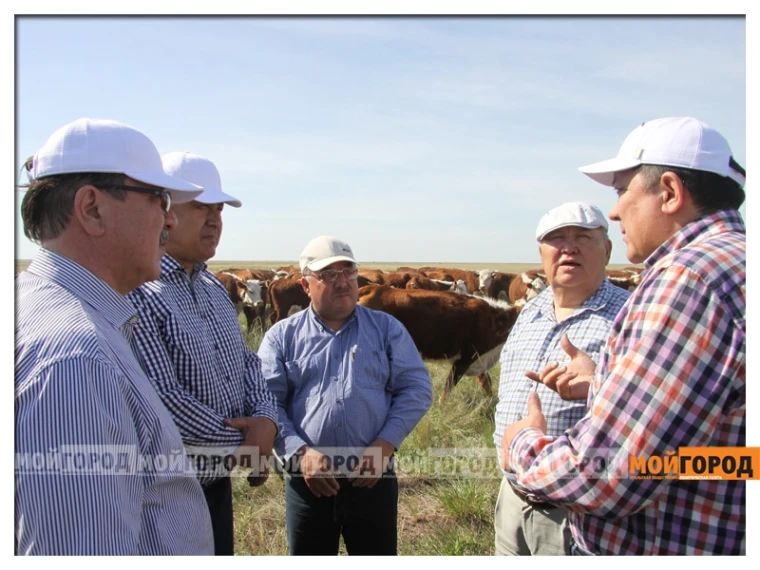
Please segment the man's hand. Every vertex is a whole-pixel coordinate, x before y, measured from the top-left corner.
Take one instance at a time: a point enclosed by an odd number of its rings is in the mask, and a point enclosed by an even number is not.
[[[563,400],[583,400],[587,398],[590,385],[595,371],[596,365],[590,357],[572,344],[565,332],[560,339],[560,343],[563,349],[571,358],[570,363],[565,366],[561,366],[556,362],[550,363],[538,373],[526,370],[525,375],[532,380],[543,384],[558,393]]]
[[[349,476],[349,480],[354,487],[363,487],[370,488],[374,487],[381,478],[386,469],[391,458],[395,451],[395,447],[390,443],[382,439],[377,438],[366,448],[357,465]]]
[[[328,457],[317,450],[309,447],[304,446],[300,464],[300,471],[308,488],[317,497],[331,497],[337,495],[340,488],[338,481],[334,477],[337,473]]]
[[[248,477],[249,484],[253,487],[261,485],[267,481],[269,474],[269,463],[277,430],[276,424],[266,417],[240,417],[242,418],[225,419],[224,423],[228,426],[241,431],[244,439],[241,445],[235,452],[239,465],[246,465],[250,460],[252,471]]]
[[[509,452],[512,441],[519,431],[525,428],[532,427],[539,428],[544,434],[546,431],[546,421],[541,409],[541,404],[537,392],[531,392],[528,397],[528,414],[525,418],[507,427],[501,439],[501,466],[503,470],[510,471],[509,458]]]

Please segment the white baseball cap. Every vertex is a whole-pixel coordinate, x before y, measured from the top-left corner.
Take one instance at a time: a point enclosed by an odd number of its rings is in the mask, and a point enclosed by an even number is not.
[[[588,229],[601,228],[608,229],[608,223],[602,211],[597,207],[589,203],[577,201],[562,204],[552,209],[541,218],[538,224],[536,232],[536,239],[540,242],[546,235],[555,230],[563,227],[572,226],[576,226]]]
[[[49,176],[72,173],[122,173],[139,182],[164,188],[170,192],[173,203],[181,203],[190,201],[201,194],[202,188],[197,185],[169,175],[163,169],[159,152],[151,140],[137,129],[117,121],[82,118],[61,127],[52,134],[34,156],[28,172],[29,181]]]
[[[193,199],[197,201],[206,204],[226,203],[234,207],[242,207],[242,202],[230,195],[223,192],[221,188],[221,180],[218,170],[210,160],[197,154],[176,151],[165,154],[161,158],[164,170],[168,174],[195,184],[203,188],[203,193]]]
[[[300,267],[302,272],[307,268],[312,271],[317,271],[333,263],[340,261],[349,261],[359,265],[354,258],[354,254],[348,244],[332,236],[320,236],[310,241],[301,253],[300,260]]]
[[[670,166],[710,172],[732,179],[743,187],[746,179],[744,170],[734,159],[727,141],[722,135],[706,124],[692,117],[668,117],[648,121],[638,126],[627,136],[615,158],[585,166],[580,167],[579,170],[601,184],[613,186],[614,173],[631,169],[643,164]]]

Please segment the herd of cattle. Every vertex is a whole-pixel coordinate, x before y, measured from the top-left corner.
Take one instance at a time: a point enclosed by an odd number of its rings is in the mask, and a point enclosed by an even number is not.
[[[546,276],[538,269],[516,274],[489,270],[475,271],[435,267],[400,267],[394,271],[359,269],[359,304],[391,314],[407,328],[423,359],[436,360],[444,359],[453,362],[441,396],[442,402],[463,375],[476,376],[484,391],[491,393],[491,382],[488,372],[497,362],[502,347],[523,305],[547,287]],[[300,284],[302,273],[292,265],[269,270],[229,269],[215,273],[225,287],[237,311],[245,314],[248,333],[258,321],[262,329],[287,317],[295,306],[301,309],[308,307],[309,299]],[[621,270],[607,270],[608,279],[614,284],[631,291],[640,283],[640,268],[631,267]]]

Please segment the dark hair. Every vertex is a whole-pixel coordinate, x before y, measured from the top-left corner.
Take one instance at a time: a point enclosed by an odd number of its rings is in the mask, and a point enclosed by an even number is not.
[[[108,188],[114,185],[123,184],[125,176],[120,173],[70,173],[50,176],[31,181],[28,185],[19,186],[27,189],[21,204],[21,212],[25,236],[31,240],[40,243],[57,238],[66,227],[70,218],[76,193],[83,185],[92,184],[119,200],[124,200],[127,193],[123,190]]]
[[[711,172],[659,165],[641,165],[640,169],[644,176],[644,183],[648,188],[656,184],[665,172],[672,172],[680,178],[684,186],[690,194],[695,204],[703,215],[726,209],[737,209],[744,203],[745,197],[744,189],[734,180]]]

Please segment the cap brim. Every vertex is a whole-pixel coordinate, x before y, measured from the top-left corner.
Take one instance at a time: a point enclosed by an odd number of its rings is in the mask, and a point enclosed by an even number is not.
[[[172,202],[177,204],[191,201],[203,193],[203,188],[199,186],[161,172],[132,172],[124,172],[125,175],[140,182],[164,188],[170,192],[172,198]]]
[[[234,207],[242,207],[242,202],[230,195],[225,193],[218,189],[210,188],[204,188],[203,192],[194,199],[197,201],[206,204],[211,204],[224,203]]]
[[[346,256],[333,256],[307,264],[303,267],[309,269],[312,271],[317,271],[322,269],[333,263],[340,261],[347,261],[359,265],[353,258]]]
[[[605,226],[600,224],[587,224],[575,222],[568,222],[555,226],[550,229],[545,231],[541,234],[537,236],[537,241],[541,241],[550,233],[558,229],[571,226],[580,227],[586,229],[593,229],[602,228],[606,230],[609,228]]]
[[[585,174],[598,183],[608,186],[613,186],[614,182],[614,177],[616,173],[635,168],[641,165],[640,161],[633,159],[625,160],[618,158],[611,159],[584,166],[578,168],[579,171]]]

